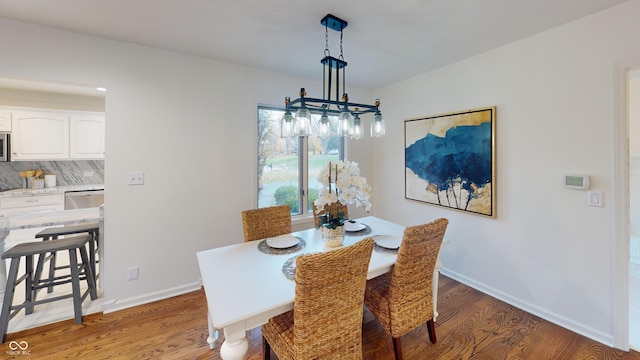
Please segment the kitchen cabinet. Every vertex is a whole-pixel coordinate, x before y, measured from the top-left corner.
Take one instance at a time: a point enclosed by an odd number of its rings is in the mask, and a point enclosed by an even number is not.
[[[34,194],[23,196],[13,196],[0,198],[0,215],[12,215],[19,214],[42,211],[53,211],[64,210],[64,193],[57,193],[53,194]]]
[[[0,197],[0,216],[35,213],[40,212],[57,211],[64,210],[64,193],[57,193],[53,194],[33,194],[21,196]],[[34,228],[19,230],[15,230],[11,232],[5,242],[9,245],[8,248],[22,242],[31,241],[35,241],[35,234],[47,227]]]
[[[37,111],[9,110],[12,121],[12,161],[29,160],[58,160],[81,159],[104,159],[104,138],[105,118],[103,113],[68,111]]]
[[[0,110],[0,132],[10,132],[12,127],[11,117],[11,113],[8,111],[4,110]]]
[[[105,147],[104,143],[105,123],[105,118],[103,114],[71,114],[70,119],[70,158],[75,159],[100,159],[104,158],[104,153]]]
[[[52,160],[67,159],[69,156],[69,124],[68,115],[64,113],[47,112],[16,111],[12,113],[12,160]]]

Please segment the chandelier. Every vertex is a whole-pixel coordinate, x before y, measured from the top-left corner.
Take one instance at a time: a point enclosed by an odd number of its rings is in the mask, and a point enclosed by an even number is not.
[[[373,105],[351,103],[346,92],[345,83],[346,79],[345,70],[347,63],[344,59],[343,52],[343,31],[347,26],[347,22],[330,14],[321,19],[321,23],[325,28],[325,42],[324,57],[321,61],[323,68],[323,99],[308,97],[304,88],[300,89],[299,98],[294,100],[285,96],[285,113],[281,120],[281,138],[314,135],[320,138],[327,138],[333,135],[329,114],[338,115],[338,119],[335,127],[337,136],[348,136],[352,139],[361,139],[364,131],[360,115],[370,113],[374,114],[370,129],[370,137],[381,137],[385,135],[385,123],[379,109],[380,103],[378,98]],[[338,58],[332,57],[329,50],[328,41],[329,29],[340,32],[340,54]],[[312,130],[311,112],[320,113],[321,117],[317,125]]]

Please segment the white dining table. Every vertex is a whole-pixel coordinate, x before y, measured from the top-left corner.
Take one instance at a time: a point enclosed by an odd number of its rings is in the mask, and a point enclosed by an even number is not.
[[[331,251],[323,245],[320,230],[312,229],[292,233],[306,242],[306,246],[295,253],[277,255],[269,254],[259,251],[258,247],[261,241],[246,242],[198,252],[197,257],[207,301],[209,331],[208,342],[213,350],[217,337],[217,329],[223,329],[225,339],[220,349],[220,357],[225,360],[238,360],[243,358],[248,349],[247,331],[264,324],[272,317],[293,309],[295,282],[286,278],[283,272],[283,266],[288,259],[302,254]],[[388,235],[401,241],[405,227],[373,216],[356,219],[357,222],[369,226],[371,230],[368,234],[345,236],[344,246],[351,245],[363,239],[377,235]],[[370,279],[390,271],[396,259],[396,253],[374,249],[370,261],[367,278]],[[437,296],[437,281],[438,273],[437,268],[434,272],[434,315]]]
[[[4,255],[5,249],[5,241],[12,230],[26,229],[38,227],[45,227],[72,224],[77,224],[95,222],[100,222],[100,241],[101,243],[104,231],[103,224],[103,206],[99,207],[69,210],[51,211],[45,211],[33,213],[0,216],[0,253]],[[7,279],[6,265],[4,259],[0,263],[0,308],[3,302]]]

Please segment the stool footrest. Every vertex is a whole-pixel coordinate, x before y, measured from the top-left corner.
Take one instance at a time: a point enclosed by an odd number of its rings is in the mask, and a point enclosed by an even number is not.
[[[71,283],[73,280],[69,274],[65,276],[58,276],[52,279],[41,279],[39,284],[34,284],[32,287],[35,291],[52,286],[65,285],[63,284]],[[86,281],[86,276],[79,276],[79,281]]]

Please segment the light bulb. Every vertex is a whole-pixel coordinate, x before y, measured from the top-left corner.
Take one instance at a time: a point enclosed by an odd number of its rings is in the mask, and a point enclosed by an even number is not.
[[[330,122],[326,113],[327,112],[323,113],[320,119],[318,131],[318,138],[324,139],[325,138],[329,138],[330,136]]]
[[[341,112],[338,119],[338,136],[345,136],[349,133],[349,129],[353,120],[353,116],[352,115],[349,111],[345,109],[345,111]]]
[[[374,119],[371,123],[370,134],[371,137],[383,137],[385,134],[385,124],[384,119],[380,113],[379,112],[374,115]]]
[[[355,139],[357,140],[362,138],[363,133],[362,129],[361,120],[357,114],[353,117],[353,121],[351,126],[349,130],[350,137],[351,139]]]
[[[291,113],[288,110],[283,116],[281,119],[281,138],[290,138],[295,136],[294,130],[295,128],[295,120]]]
[[[295,118],[295,134],[299,136],[307,136],[311,135],[311,114],[307,108],[301,108],[297,110]]]

